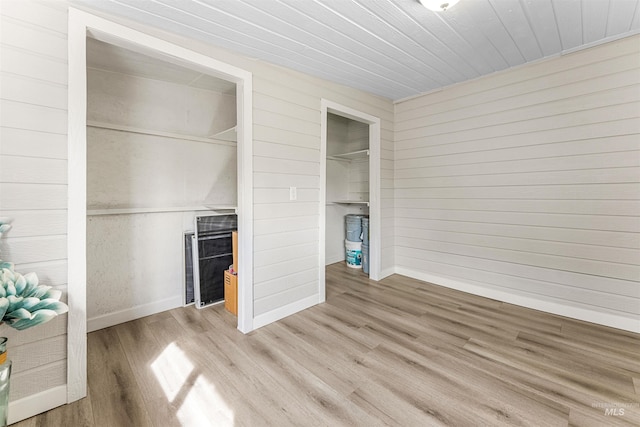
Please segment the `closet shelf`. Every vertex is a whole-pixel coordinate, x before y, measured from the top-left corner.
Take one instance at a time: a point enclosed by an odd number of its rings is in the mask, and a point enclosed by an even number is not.
[[[126,132],[163,137],[177,139],[213,144],[217,144],[235,146],[235,127],[210,137],[201,137],[176,133],[161,131],[140,128],[132,126],[122,125],[89,120],[87,120],[87,126],[97,128]],[[233,129],[233,139],[226,139],[219,135],[232,131]]]
[[[369,149],[365,149],[363,150],[359,150],[351,152],[336,154],[327,156],[327,159],[336,160],[345,160],[349,161],[357,159],[363,159],[369,156]]]
[[[202,209],[204,210],[219,211],[232,211],[235,213],[237,210],[237,206],[221,205],[204,205],[206,209]]]
[[[338,200],[334,201],[331,201],[326,204],[339,204],[358,205],[366,205],[368,208],[370,204],[368,201],[356,200]]]
[[[212,135],[211,136],[212,139],[221,140],[231,142],[237,142],[237,126],[234,126],[230,128],[217,133]]]
[[[235,206],[204,205],[205,206],[169,207],[155,207],[133,208],[119,208],[97,209],[87,209],[87,216],[116,215],[138,214],[157,213],[182,212],[201,211],[231,211],[235,212],[238,208]]]

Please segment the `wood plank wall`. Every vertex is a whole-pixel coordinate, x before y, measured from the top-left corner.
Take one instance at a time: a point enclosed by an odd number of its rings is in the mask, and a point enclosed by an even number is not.
[[[294,72],[262,64],[260,68],[251,70],[254,74],[254,198],[255,244],[254,262],[255,316],[260,315],[313,295],[317,292],[318,268],[319,187],[320,161],[319,157],[320,135],[320,98],[325,98],[381,118],[382,124],[382,177],[387,189],[392,187],[393,162],[392,139],[393,106],[390,101]],[[386,209],[382,227],[392,227],[393,192],[387,191],[382,197],[382,207]],[[383,268],[389,268],[393,261],[392,244],[383,239]],[[289,186],[297,187],[298,201],[289,201]]]
[[[67,153],[67,15],[65,10],[42,3],[30,3],[15,1],[2,1],[0,8],[1,45],[0,50],[0,158],[0,216],[13,217],[13,227],[0,242],[0,258],[16,263],[16,271],[23,273],[36,272],[42,284],[53,286],[65,291],[67,282],[66,213]],[[13,401],[66,383],[66,314],[44,325],[25,331],[15,331],[7,326],[0,326],[1,335],[9,337],[9,356],[14,362],[10,397]]]
[[[317,294],[319,214],[321,208],[319,191],[320,101],[324,98],[381,118],[382,128],[382,268],[389,270],[393,265],[393,104],[389,100],[231,53],[199,42],[113,17],[116,21],[252,72],[254,77],[254,274],[255,316],[263,315]],[[36,271],[45,283],[65,288],[67,265],[66,260],[67,58],[67,5],[61,1],[44,2],[26,0],[22,1],[0,1],[2,18],[1,106],[2,110],[1,135],[0,215],[14,217],[14,228],[2,242],[2,256],[16,262],[20,271]],[[27,353],[46,371],[42,372],[35,368],[15,364],[16,374],[12,386],[12,400],[66,383],[66,347],[59,345],[66,332],[65,318],[15,336],[9,331],[14,358]],[[288,200],[289,186],[298,186],[298,200],[292,203]]]
[[[628,329],[640,330],[640,251],[640,36],[635,36],[462,84],[396,104],[395,126],[396,262],[399,272],[497,298]]]

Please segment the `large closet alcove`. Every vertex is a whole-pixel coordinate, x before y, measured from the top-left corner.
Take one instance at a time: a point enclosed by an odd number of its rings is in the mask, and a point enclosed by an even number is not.
[[[238,202],[236,124],[236,84],[187,68],[88,37],[87,49],[87,323],[89,331],[98,329],[186,304],[183,244],[185,232],[194,232],[194,218],[201,215],[235,214]]]

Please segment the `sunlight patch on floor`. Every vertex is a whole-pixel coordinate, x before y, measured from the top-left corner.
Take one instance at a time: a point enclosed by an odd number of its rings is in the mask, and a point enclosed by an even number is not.
[[[185,383],[194,368],[193,365],[183,351],[178,347],[176,343],[170,343],[151,365],[151,367],[166,396],[169,402],[173,402],[177,395],[184,386]]]
[[[207,380],[203,375],[198,374],[198,370],[175,342],[167,346],[151,365],[152,370],[163,390],[169,403],[178,408],[176,416],[182,426],[189,427],[203,427],[207,426],[224,427],[234,425],[234,412],[227,404],[214,385]]]
[[[223,398],[217,391],[215,386],[200,374],[195,382],[177,413],[177,416],[183,426],[193,426],[232,427],[234,424],[234,414],[232,409],[228,407]]]

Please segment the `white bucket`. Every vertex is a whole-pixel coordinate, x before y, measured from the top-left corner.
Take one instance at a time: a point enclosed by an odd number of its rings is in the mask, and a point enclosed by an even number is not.
[[[353,242],[345,239],[346,258],[346,262],[348,267],[353,268],[362,268],[362,257],[361,242]]]

